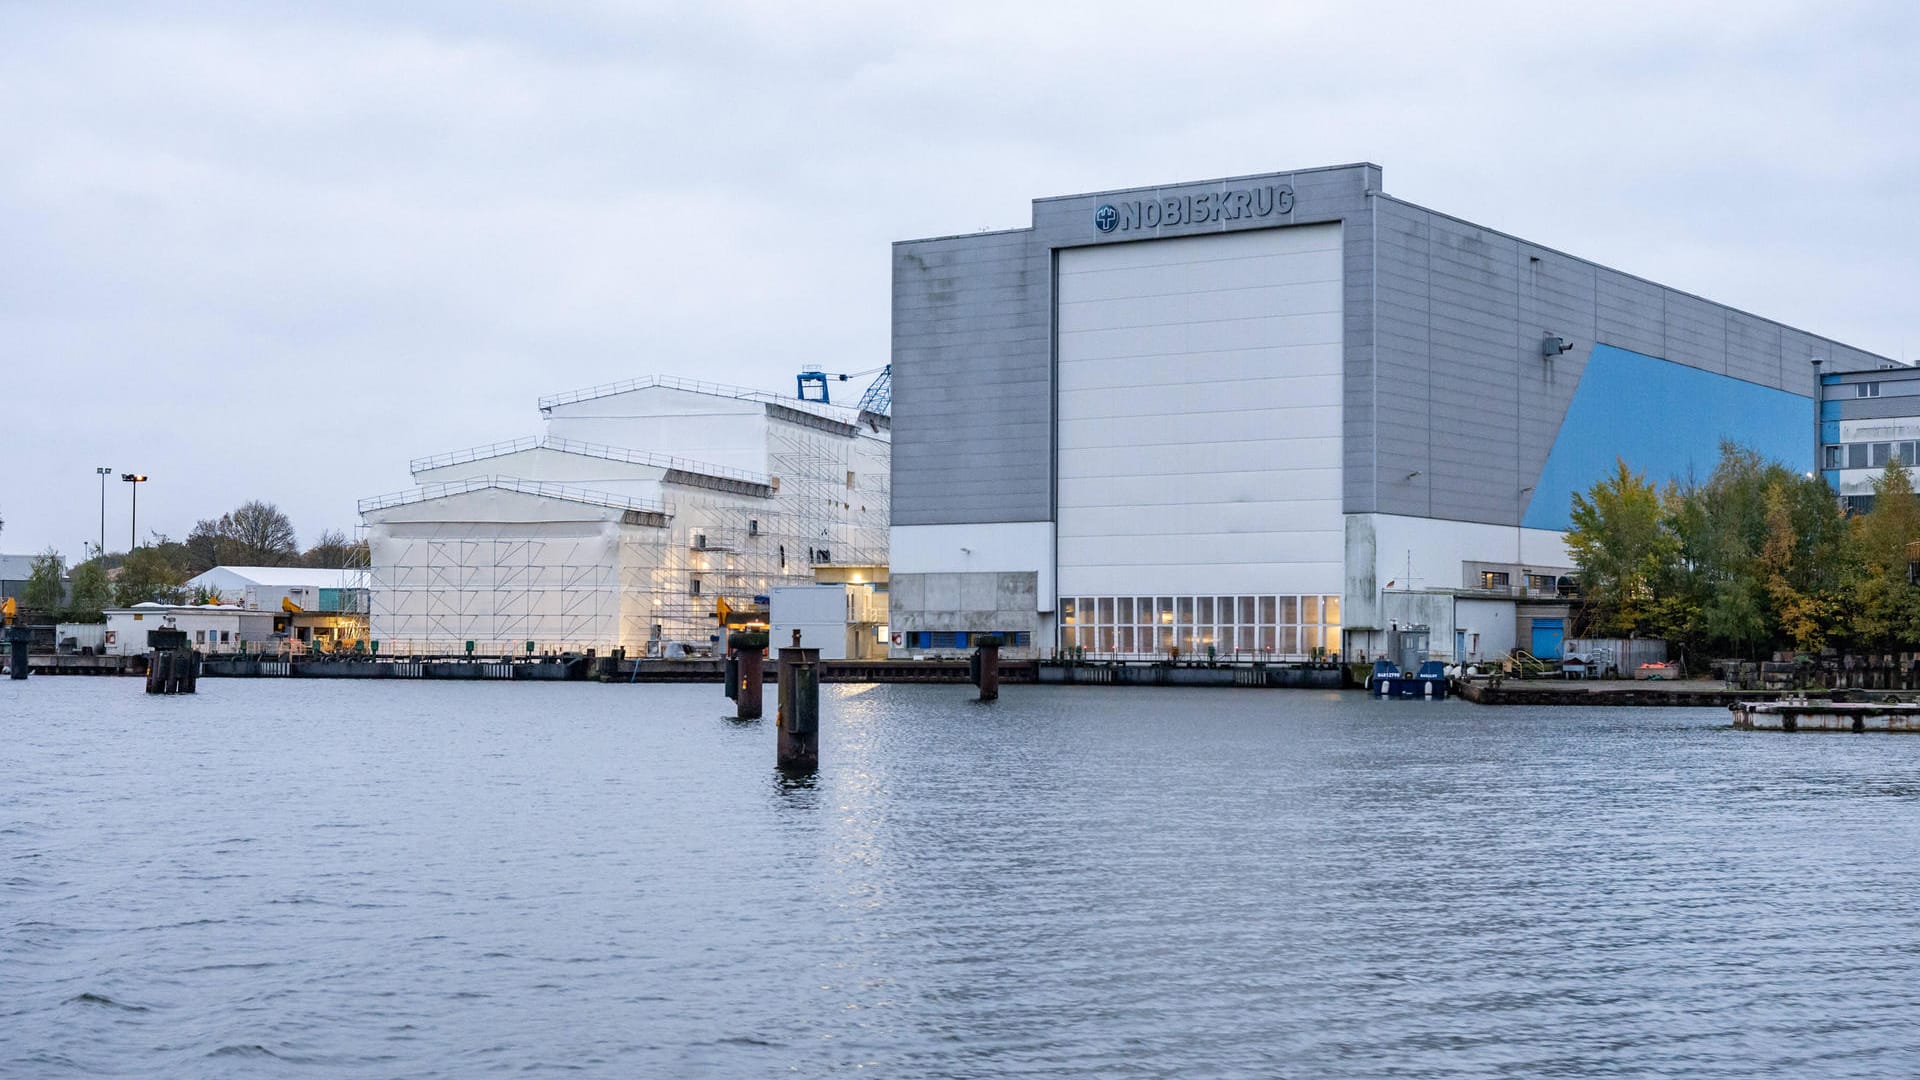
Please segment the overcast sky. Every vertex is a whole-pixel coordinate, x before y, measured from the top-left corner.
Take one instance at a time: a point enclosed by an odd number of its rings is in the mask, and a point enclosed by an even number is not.
[[[174,535],[251,497],[278,502],[308,543],[322,528],[357,525],[356,499],[407,487],[409,458],[539,432],[539,395],[657,372],[789,391],[801,366],[858,372],[888,362],[891,240],[1026,225],[1032,197],[1365,160],[1383,165],[1387,192],[1886,355],[1920,354],[1920,232],[1913,204],[1920,129],[1919,22],[1910,3],[1548,4],[1325,3],[1083,4],[432,2],[166,4],[0,1],[0,551],[82,553],[100,528],[95,465],[151,474],[140,493],[140,525]],[[127,546],[128,484],[107,489],[108,548]]]

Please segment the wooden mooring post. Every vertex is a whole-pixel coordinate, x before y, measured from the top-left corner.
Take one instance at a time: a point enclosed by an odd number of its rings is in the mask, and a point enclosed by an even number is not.
[[[819,702],[819,649],[800,648],[801,632],[796,629],[793,633],[793,646],[779,649],[777,679],[777,760],[779,768],[786,771],[803,773],[816,771],[818,766]]]

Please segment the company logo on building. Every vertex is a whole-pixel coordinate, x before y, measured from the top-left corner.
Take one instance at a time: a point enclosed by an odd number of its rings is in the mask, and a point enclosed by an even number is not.
[[[1170,197],[1102,204],[1094,212],[1094,226],[1102,233],[1268,217],[1290,213],[1294,204],[1294,192],[1290,185],[1263,185],[1253,187]]]

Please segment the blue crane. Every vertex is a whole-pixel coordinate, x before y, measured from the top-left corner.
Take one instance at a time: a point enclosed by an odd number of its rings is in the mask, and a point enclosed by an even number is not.
[[[854,373],[830,373],[817,369],[804,370],[797,375],[797,396],[799,400],[831,403],[829,385],[829,380],[841,382],[868,375],[876,375],[859,400],[857,407],[860,411],[890,416],[891,400],[890,364],[882,367]]]

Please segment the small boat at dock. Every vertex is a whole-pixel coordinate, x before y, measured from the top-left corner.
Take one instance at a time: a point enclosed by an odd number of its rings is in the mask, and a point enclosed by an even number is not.
[[[1424,662],[1415,674],[1406,674],[1392,660],[1377,660],[1368,681],[1371,693],[1376,697],[1391,698],[1443,699],[1447,697],[1448,685],[1444,662],[1431,660]]]

